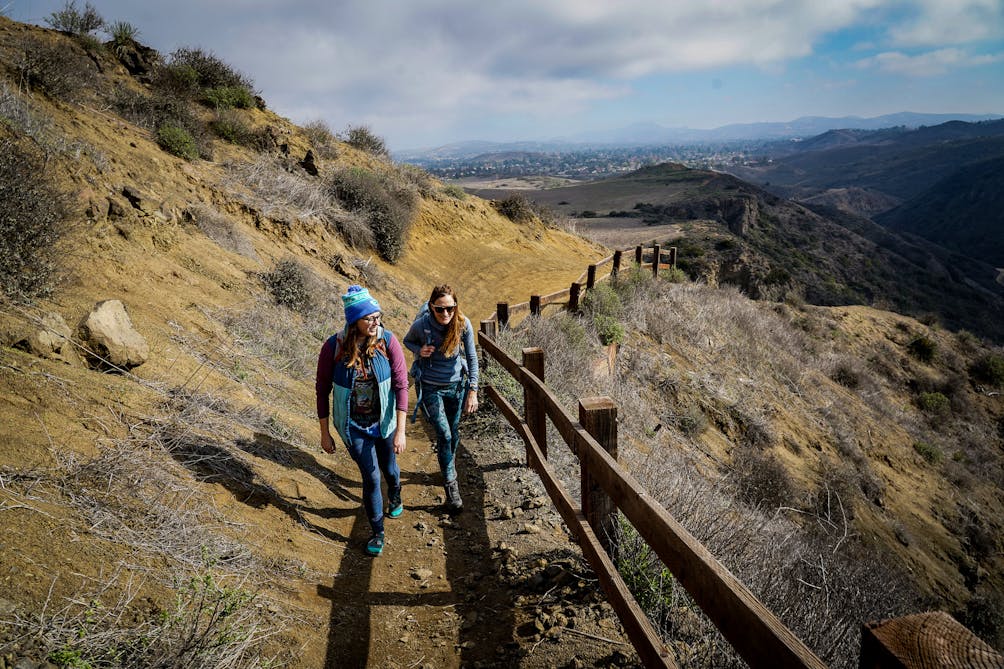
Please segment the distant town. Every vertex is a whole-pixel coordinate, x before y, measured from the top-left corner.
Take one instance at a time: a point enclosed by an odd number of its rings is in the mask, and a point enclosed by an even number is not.
[[[727,143],[663,146],[597,147],[571,151],[549,152],[517,151],[492,152],[474,156],[442,158],[412,158],[406,161],[420,167],[440,178],[454,180],[496,177],[549,176],[580,180],[598,178],[631,172],[645,166],[667,162],[677,162],[693,168],[722,169],[728,166],[762,164],[790,144],[792,140],[776,141],[757,140]]]

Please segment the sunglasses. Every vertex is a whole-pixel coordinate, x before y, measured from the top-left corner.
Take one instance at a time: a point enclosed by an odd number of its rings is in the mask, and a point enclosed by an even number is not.
[[[456,309],[456,305],[448,306],[443,306],[433,305],[432,307],[435,312],[439,314],[449,313],[453,313]]]

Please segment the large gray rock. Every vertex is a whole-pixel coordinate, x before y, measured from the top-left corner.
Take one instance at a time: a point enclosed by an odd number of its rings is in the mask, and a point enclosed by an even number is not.
[[[78,338],[89,352],[89,361],[92,366],[99,369],[110,369],[114,368],[131,369],[145,363],[149,355],[149,347],[144,337],[136,331],[122,302],[118,300],[106,300],[97,303],[91,312],[78,326]]]

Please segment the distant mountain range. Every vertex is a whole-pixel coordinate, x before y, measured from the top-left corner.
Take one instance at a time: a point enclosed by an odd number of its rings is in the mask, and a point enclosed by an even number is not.
[[[654,123],[639,123],[613,130],[577,134],[548,141],[519,141],[507,142],[467,141],[448,144],[438,147],[394,152],[394,158],[401,161],[439,159],[465,159],[488,153],[513,151],[526,152],[563,152],[580,151],[606,146],[644,146],[806,138],[822,134],[834,129],[863,130],[874,130],[897,127],[915,128],[941,124],[951,121],[977,122],[1004,118],[998,114],[977,115],[971,114],[930,114],[907,112],[865,118],[855,116],[835,117],[810,116],[784,122],[765,122],[727,125],[712,129],[697,129],[682,127],[667,127]]]
[[[784,154],[762,164],[730,166],[729,173],[761,186],[778,195],[812,205],[830,206],[870,218],[897,232],[913,234],[1001,268],[1004,262],[1004,120],[971,123],[956,121],[910,130],[905,129],[832,131],[785,147]]]

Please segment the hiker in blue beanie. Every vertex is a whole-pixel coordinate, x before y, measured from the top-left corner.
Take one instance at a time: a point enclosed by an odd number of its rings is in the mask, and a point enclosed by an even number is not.
[[[322,450],[332,454],[336,448],[329,429],[329,417],[352,459],[356,462],[362,477],[364,507],[373,533],[365,548],[370,555],[381,555],[384,545],[384,509],[381,485],[381,471],[387,482],[388,496],[387,517],[396,518],[403,512],[400,471],[395,457],[406,449],[405,429],[408,401],[407,366],[401,343],[381,326],[381,308],[366,288],[353,284],[342,297],[346,322],[343,331],[328,338],[319,354],[315,384],[317,413],[320,427]],[[333,403],[328,404],[333,392]]]

